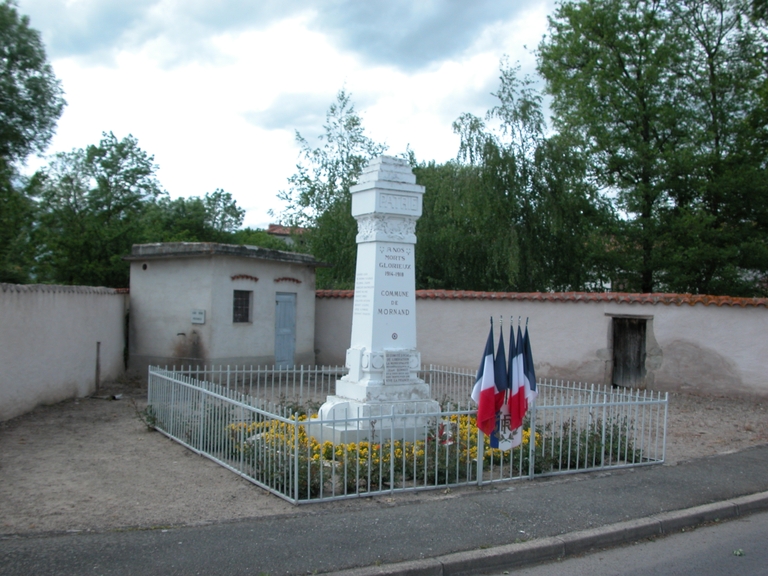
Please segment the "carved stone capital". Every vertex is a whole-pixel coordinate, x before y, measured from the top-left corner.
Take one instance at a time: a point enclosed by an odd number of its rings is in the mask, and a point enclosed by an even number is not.
[[[356,237],[357,243],[379,241],[392,242],[415,243],[416,239],[415,234],[416,218],[406,216],[394,217],[390,215],[385,216],[374,214],[367,214],[357,218],[358,226],[358,233]]]

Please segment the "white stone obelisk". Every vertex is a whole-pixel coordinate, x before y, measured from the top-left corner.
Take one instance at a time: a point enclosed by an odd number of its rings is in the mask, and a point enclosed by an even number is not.
[[[346,357],[347,375],[337,381],[335,396],[330,396],[320,410],[320,417],[326,420],[399,414],[404,416],[398,428],[409,428],[420,425],[417,415],[438,412],[439,404],[430,398],[429,384],[418,378],[420,359],[416,339],[415,291],[415,225],[422,212],[423,186],[419,186],[406,160],[381,155],[370,163],[352,188],[352,214],[358,222],[358,244],[351,339]]]

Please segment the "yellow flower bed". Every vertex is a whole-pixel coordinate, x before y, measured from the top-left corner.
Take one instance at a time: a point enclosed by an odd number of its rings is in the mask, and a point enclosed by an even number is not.
[[[453,415],[446,420],[441,421],[429,431],[425,439],[417,441],[387,440],[382,443],[372,443],[366,440],[355,443],[320,442],[307,434],[306,416],[299,416],[295,424],[273,420],[262,422],[232,423],[226,428],[236,453],[253,453],[257,443],[259,453],[268,452],[296,456],[294,449],[298,446],[298,458],[310,474],[320,474],[320,465],[330,465],[333,472],[346,478],[347,490],[362,490],[369,490],[386,483],[407,481],[449,483],[461,481],[474,472],[478,453],[477,441],[478,433],[475,416]],[[490,438],[484,435],[484,465],[502,460],[510,461],[510,452],[490,448]],[[527,457],[527,447],[530,440],[530,431],[524,429],[522,448]],[[540,444],[540,436],[537,432],[536,445]]]

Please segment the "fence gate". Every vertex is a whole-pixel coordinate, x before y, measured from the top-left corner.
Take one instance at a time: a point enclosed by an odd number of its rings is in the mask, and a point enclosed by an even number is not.
[[[276,293],[275,332],[275,365],[279,367],[290,367],[294,365],[295,344],[296,334],[296,293]]]

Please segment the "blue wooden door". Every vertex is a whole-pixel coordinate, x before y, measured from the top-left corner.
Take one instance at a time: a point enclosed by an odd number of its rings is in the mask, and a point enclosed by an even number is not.
[[[289,367],[294,365],[294,361],[296,334],[296,293],[276,293],[275,338],[275,364],[280,367]]]

